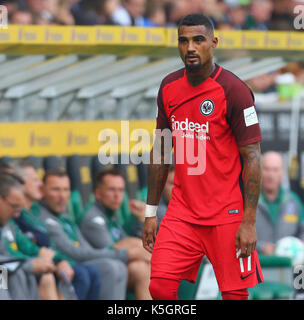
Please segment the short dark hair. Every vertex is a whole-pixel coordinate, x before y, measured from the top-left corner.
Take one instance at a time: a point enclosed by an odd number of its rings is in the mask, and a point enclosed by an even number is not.
[[[25,169],[28,168],[33,168],[35,171],[35,168],[33,164],[29,161],[27,159],[23,159],[18,161],[17,162],[12,164],[11,167],[12,169],[16,174],[24,179],[25,177]]]
[[[18,167],[23,169],[29,167],[33,168],[35,169],[34,165],[27,159],[23,159],[19,160],[16,164]]]
[[[17,174],[15,169],[14,169],[12,165],[6,162],[1,162],[0,165],[0,176],[5,175],[10,175],[13,179],[18,180],[16,181],[20,183],[19,184],[23,185],[25,182],[22,177],[18,174]]]
[[[1,171],[10,170],[12,169],[11,165],[7,162],[5,162],[1,161],[0,164],[0,169]]]
[[[12,188],[17,188],[21,190],[22,188],[23,181],[17,175],[10,173],[5,172],[1,172],[0,175],[0,195],[2,198],[6,198],[10,193]]]
[[[104,178],[107,175],[119,176],[123,178],[124,180],[124,176],[123,174],[119,169],[110,167],[112,168],[107,168],[102,170],[98,172],[94,178],[94,181],[93,186],[94,190],[98,188],[99,186],[103,184]]]
[[[62,177],[68,177],[68,175],[66,171],[62,168],[52,168],[54,169],[50,169],[46,171],[43,177],[43,183],[45,184],[47,180],[47,178],[51,176]]]
[[[214,30],[214,25],[211,19],[208,17],[202,14],[199,14],[196,13],[187,15],[183,18],[182,18],[178,25],[178,31],[179,31],[181,26],[194,26],[201,25],[205,26],[208,31],[213,34]]]

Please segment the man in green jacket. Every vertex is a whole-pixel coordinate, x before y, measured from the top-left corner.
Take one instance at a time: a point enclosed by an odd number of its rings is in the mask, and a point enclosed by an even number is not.
[[[257,250],[261,253],[268,255],[274,254],[277,241],[284,237],[291,236],[296,237],[304,241],[304,208],[298,195],[291,191],[282,187],[282,182],[284,171],[283,159],[280,153],[273,151],[267,151],[262,158],[262,184],[261,193],[258,205],[256,223],[256,227],[258,239],[257,246]]]
[[[54,262],[56,269],[56,273],[57,285],[61,290],[56,289],[56,280],[53,274],[48,275],[50,281],[45,285],[48,289],[48,295],[44,296],[45,300],[63,298],[61,292],[64,288],[63,283],[67,285],[72,284],[75,290],[76,297],[81,300],[94,299],[99,299],[100,283],[101,282],[99,270],[93,266],[86,265],[77,263],[63,253],[56,249],[50,238],[46,227],[39,217],[40,211],[40,207],[37,202],[42,198],[42,188],[43,184],[36,171],[30,163],[24,161],[19,163],[14,169],[24,179],[24,187],[25,203],[20,215],[18,212],[15,216],[13,229],[18,231],[13,232],[16,236],[18,250],[12,251],[16,256],[20,251],[26,255],[30,256],[35,255],[39,250],[39,255],[43,254]],[[67,299],[71,298],[71,293],[64,297]],[[20,228],[23,233],[20,232]]]
[[[39,251],[28,248],[36,257],[34,258],[30,258],[20,253],[13,254],[19,250],[16,243],[14,240],[14,235],[11,229],[9,222],[13,215],[19,212],[24,202],[24,197],[22,187],[20,183],[13,175],[1,173],[0,177],[0,252],[1,256],[6,256],[11,259],[13,257],[17,258],[22,261],[21,274],[18,270],[11,275],[8,275],[8,288],[12,299],[39,299],[38,292],[39,290],[40,299],[44,297],[51,288],[45,284],[49,282],[49,274],[55,271],[55,266],[51,260],[46,257],[49,253],[45,250],[41,251],[39,257]],[[35,275],[41,276],[38,289],[35,277]],[[14,279],[19,272],[18,281],[14,281]]]

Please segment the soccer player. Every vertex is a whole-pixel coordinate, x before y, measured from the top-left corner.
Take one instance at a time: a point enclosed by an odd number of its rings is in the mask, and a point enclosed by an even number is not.
[[[158,134],[151,153],[148,171],[148,190],[145,221],[142,234],[143,246],[152,253],[150,291],[152,299],[177,299],[177,292],[181,279],[194,283],[204,254],[212,263],[223,300],[248,300],[248,288],[264,281],[256,250],[257,239],[255,226],[257,205],[260,189],[260,142],[262,138],[254,103],[254,98],[250,88],[233,74],[213,62],[213,54],[219,40],[214,36],[214,28],[209,18],[199,14],[191,14],[182,19],[178,28],[178,50],[186,67],[165,77],[160,86],[158,97],[157,129],[171,129],[173,139],[175,166],[174,186],[167,212],[161,223],[156,237],[157,224],[156,211],[167,176],[169,165],[165,160],[170,148],[161,134]],[[188,157],[190,153],[196,154],[199,170],[195,171],[193,159]]]

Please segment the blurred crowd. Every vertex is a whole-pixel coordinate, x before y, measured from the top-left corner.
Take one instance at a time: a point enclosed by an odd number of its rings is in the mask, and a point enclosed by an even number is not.
[[[169,26],[175,27],[181,18],[187,14],[195,12],[205,14],[212,18],[215,26],[218,29],[251,30],[249,29],[262,30],[293,30],[294,11],[294,7],[299,4],[303,4],[303,0],[148,0],[28,0],[2,0],[0,3],[7,6],[9,14],[9,23],[14,24],[34,24],[43,25],[47,24],[58,25],[112,25],[135,26],[158,26],[162,27]]]
[[[270,103],[274,103],[278,101],[287,101],[291,99],[299,93],[302,89],[304,85],[304,65],[303,61],[292,61],[294,62],[289,62],[286,66],[275,71],[267,73],[254,77],[247,81],[247,83],[255,93],[255,100],[258,105],[262,102]]]

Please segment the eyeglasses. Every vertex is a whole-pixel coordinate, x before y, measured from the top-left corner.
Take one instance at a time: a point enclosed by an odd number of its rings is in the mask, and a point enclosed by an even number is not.
[[[18,204],[12,203],[8,200],[7,199],[6,197],[1,197],[11,208],[11,210],[12,208],[14,212],[20,211],[22,208],[23,207]]]

